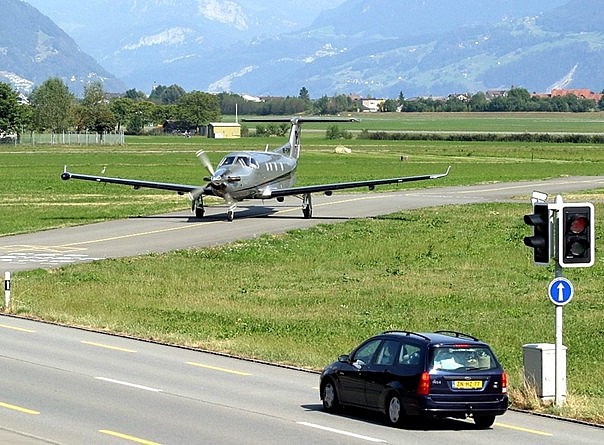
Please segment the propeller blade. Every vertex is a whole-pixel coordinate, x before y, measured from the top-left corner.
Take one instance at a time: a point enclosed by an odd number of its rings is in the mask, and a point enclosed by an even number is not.
[[[204,167],[207,169],[211,176],[215,175],[214,174],[214,169],[207,155],[203,150],[196,151],[196,155]]]

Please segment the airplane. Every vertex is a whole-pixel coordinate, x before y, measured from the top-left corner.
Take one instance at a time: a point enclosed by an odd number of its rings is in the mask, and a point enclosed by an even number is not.
[[[302,200],[302,213],[304,218],[311,218],[313,213],[311,193],[322,193],[331,197],[332,191],[363,187],[373,190],[380,185],[441,178],[448,175],[451,166],[444,173],[381,179],[377,179],[303,186],[295,186],[295,175],[301,149],[300,136],[302,124],[306,122],[357,122],[356,118],[340,118],[292,117],[294,118],[255,119],[242,119],[248,122],[288,122],[291,126],[289,137],[286,143],[270,152],[266,146],[265,151],[237,151],[227,154],[214,169],[206,154],[203,150],[196,151],[196,155],[204,167],[208,170],[209,176],[204,178],[206,185],[192,185],[90,175],[69,172],[66,165],[60,178],[64,180],[75,179],[131,186],[135,189],[148,188],[174,191],[181,195],[187,194],[191,201],[191,208],[197,218],[203,218],[205,211],[203,196],[213,196],[222,198],[228,204],[227,221],[233,221],[238,202],[246,199],[276,200],[282,203],[285,196],[296,196]]]

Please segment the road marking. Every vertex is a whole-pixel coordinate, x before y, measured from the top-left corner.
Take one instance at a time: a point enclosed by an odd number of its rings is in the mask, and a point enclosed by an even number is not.
[[[145,445],[160,445],[159,443],[147,440],[133,436],[113,431],[109,430],[99,430],[100,433],[127,440],[137,443]]]
[[[118,380],[102,377],[95,377],[95,379],[107,382],[121,385],[134,388],[148,391],[153,392],[162,392],[162,390],[160,389],[150,387],[133,383]]]
[[[97,347],[118,351],[132,353],[136,353],[137,351],[129,349],[113,346],[105,344],[87,341],[81,341],[82,344],[84,344]]]
[[[203,364],[194,362],[185,362],[188,364],[194,366],[212,370],[229,373],[232,374],[243,376],[249,376],[253,374],[249,373],[228,369],[226,368],[217,367]]]
[[[320,425],[306,422],[297,422],[297,424],[333,433],[349,437],[351,437],[375,443],[388,443],[384,440],[380,439],[362,435],[346,431]]]
[[[553,434],[537,430],[529,429],[502,423],[496,422],[495,425],[505,428],[506,428],[518,431],[539,435],[551,437]]]
[[[15,327],[3,324],[0,324],[0,328],[2,328],[16,331],[30,333],[35,333],[36,331],[28,329]]]
[[[25,408],[10,404],[6,403],[0,402],[0,407],[3,407],[11,410],[20,412],[33,415],[37,415],[41,413],[40,412],[33,410]]]

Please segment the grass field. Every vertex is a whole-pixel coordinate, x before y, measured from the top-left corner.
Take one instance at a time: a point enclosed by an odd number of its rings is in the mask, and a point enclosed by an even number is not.
[[[417,330],[447,329],[464,331],[485,339],[494,346],[510,376],[516,402],[522,404],[522,344],[554,341],[554,310],[545,292],[554,270],[532,265],[530,250],[521,241],[531,231],[522,221],[522,215],[530,211],[529,197],[520,197],[519,204],[487,204],[425,209],[290,232],[279,236],[270,235],[213,249],[189,250],[15,274],[12,311],[22,315],[125,333],[141,337],[318,369],[368,336],[389,328]],[[230,148],[247,149],[278,145],[282,140],[253,138],[234,141],[161,137],[128,138],[126,147],[0,147],[0,195],[4,217],[0,221],[0,235],[189,207],[186,199],[170,194],[58,179],[64,164],[81,173],[99,173],[106,165],[107,174],[196,184],[205,173],[194,158],[195,149],[206,148],[215,162]],[[442,180],[412,186],[468,184],[577,175],[604,175],[601,145],[424,142],[328,141],[317,130],[302,139],[304,146],[298,177],[302,184],[444,171],[448,164],[453,166],[450,176]],[[567,347],[569,403],[560,413],[604,423],[603,304],[600,297],[604,262],[598,258],[593,268],[564,271],[575,286],[576,298],[565,309],[565,343]],[[598,242],[604,216],[601,191],[564,195],[565,201],[595,201]],[[352,148],[351,155],[334,155],[333,146],[340,143]],[[225,271],[237,270],[237,280]]]

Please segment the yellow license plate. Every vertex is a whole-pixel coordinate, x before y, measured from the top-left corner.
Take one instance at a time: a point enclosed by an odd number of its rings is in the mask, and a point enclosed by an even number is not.
[[[453,382],[453,388],[458,389],[481,389],[482,387],[482,381],[480,380],[458,380]]]

